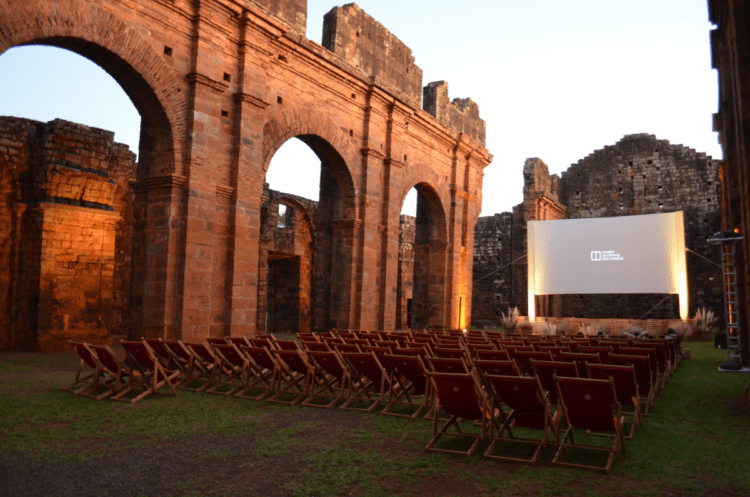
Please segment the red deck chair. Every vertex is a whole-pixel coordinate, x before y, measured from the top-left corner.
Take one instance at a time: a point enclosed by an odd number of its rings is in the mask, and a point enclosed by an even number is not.
[[[596,347],[590,346],[586,347],[582,345],[579,349],[579,353],[587,354],[591,354],[595,353],[599,355],[600,359],[600,364],[610,364],[610,360],[609,358],[612,351],[611,347],[597,346]]]
[[[188,387],[196,381],[205,380],[207,381],[210,376],[210,371],[203,370],[203,363],[196,364],[194,356],[181,340],[166,340],[160,339],[173,359],[170,365],[175,365],[181,371],[182,377],[175,385],[178,389],[192,390],[196,390],[200,387]]]
[[[569,426],[553,460],[553,464],[601,470],[608,475],[614,455],[625,451],[623,431],[624,418],[621,414],[613,380],[606,380],[556,377],[559,397],[559,404]],[[607,452],[609,455],[605,467],[560,462],[560,458],[565,447],[572,447]],[[576,428],[598,433],[607,432],[614,432],[614,442],[611,448],[605,447],[579,444],[575,443],[573,432]]]
[[[549,392],[549,400],[551,404],[558,405],[558,392],[554,376],[575,377],[579,377],[578,368],[576,362],[546,361],[541,361],[531,360],[533,372],[539,379],[545,391]]]
[[[274,376],[274,389],[276,393],[268,399],[268,402],[280,403],[291,405],[295,405],[303,400],[307,396],[309,389],[308,383],[309,375],[309,369],[306,357],[301,350],[283,350],[275,349],[270,351],[277,365],[276,373]],[[285,400],[285,397],[293,394],[294,398],[290,400]]]
[[[547,446],[550,433],[554,433],[556,446],[559,439],[559,412],[551,413],[549,400],[538,377],[503,376],[487,375],[486,377],[493,390],[496,397],[495,403],[502,402],[510,407],[511,411],[483,456],[487,458],[529,463],[533,465],[537,462],[542,448]],[[534,445],[538,447],[530,459],[495,455],[493,453],[497,443],[506,441]],[[542,430],[542,435],[540,439],[527,438],[514,436],[513,429],[518,427]],[[503,438],[503,433],[507,433],[509,438]]]
[[[229,337],[225,337],[227,342],[232,344],[238,348],[238,351],[241,347],[250,345],[250,338],[243,336],[233,336]],[[270,342],[270,338],[269,340],[268,337],[263,337],[268,341]],[[256,341],[256,338],[251,339]]]
[[[140,373],[137,370],[135,371],[129,366],[108,346],[101,346],[90,344],[87,346],[94,353],[104,369],[115,375],[115,380],[111,389],[99,395],[103,398],[112,394],[117,394],[125,388],[126,383],[124,381],[126,377],[129,381],[131,376],[139,377]]]
[[[521,376],[521,374],[518,366],[515,361],[505,360],[496,361],[494,360],[476,360],[472,363],[480,370],[478,371],[483,375]]]
[[[215,355],[219,361],[220,365],[216,382],[211,388],[207,389],[207,393],[211,393],[228,396],[234,395],[248,386],[248,369],[249,363],[246,357],[232,344],[219,344],[217,343],[213,345],[213,350]],[[227,386],[231,387],[226,391],[221,391],[220,389]]]
[[[302,344],[306,353],[313,352],[330,352],[332,344],[329,342],[324,341],[320,342],[302,342]]]
[[[622,366],[633,366],[640,396],[639,405],[644,407],[642,414],[644,416],[648,416],[649,407],[653,405],[654,395],[656,389],[654,385],[654,376],[651,369],[651,362],[649,357],[645,355],[625,355],[613,354],[611,357],[612,364]]]
[[[278,365],[267,347],[249,347],[245,346],[240,349],[248,361],[247,372],[247,379],[243,388],[234,396],[253,400],[261,400],[274,392],[275,380]],[[262,392],[257,395],[249,395],[245,393],[251,390],[259,390]]]
[[[329,409],[345,398],[352,376],[336,352],[325,352],[309,351],[307,355],[309,368],[311,372],[309,383],[310,387],[309,397],[301,403],[305,406],[318,407]],[[316,404],[315,400],[319,398],[332,399],[328,404]]]
[[[190,352],[194,359],[194,363],[195,369],[199,370],[202,374],[197,375],[207,380],[204,384],[197,388],[187,388],[188,382],[183,383],[183,388],[199,392],[212,387],[215,383],[219,372],[220,364],[212,350],[207,344],[201,343],[186,343],[185,345]],[[194,377],[193,382],[198,379]]]
[[[270,350],[274,349],[291,351],[302,350],[298,342],[291,340],[277,340],[272,343],[272,347],[268,349]]]
[[[389,404],[380,412],[383,414],[414,419],[425,409],[429,408],[431,397],[431,388],[426,376],[426,369],[420,356],[409,356],[385,354],[384,359],[388,362],[394,383],[389,395]],[[397,405],[414,407],[418,408],[411,414],[394,413],[392,409]]]
[[[173,359],[171,355],[164,344],[162,340],[158,338],[148,338],[142,337],[141,340],[148,344],[151,349],[164,367],[168,369],[174,369],[171,364]],[[175,365],[175,367],[179,367]]]
[[[351,373],[353,381],[349,381],[349,390],[346,395],[347,400],[339,409],[348,410],[358,410],[372,412],[377,406],[385,401],[386,395],[391,389],[391,379],[373,352],[355,353],[344,352],[340,354],[342,359]],[[363,402],[371,404],[366,407],[349,407],[355,402]]]
[[[179,396],[172,382],[181,372],[177,371],[166,370],[161,365],[146,342],[136,342],[122,341],[121,344],[132,361],[133,369],[138,369],[140,374],[136,375],[131,372],[128,383],[123,390],[113,396],[113,400],[129,401],[134,404],[146,396],[157,393],[159,388],[167,385],[174,396]],[[133,399],[122,399],[123,396],[136,388],[144,390]]]
[[[617,398],[622,410],[625,406],[634,408],[629,412],[622,413],[630,416],[631,429],[626,438],[631,440],[635,432],[635,427],[641,425],[640,408],[640,400],[638,384],[635,375],[635,370],[633,366],[623,366],[607,364],[606,365],[588,364],[588,374],[591,379],[603,379],[601,380],[613,379]]]
[[[534,351],[532,346],[522,345],[504,345],[503,350],[505,350],[508,354],[509,359],[516,360],[516,351],[523,351],[530,352]]]
[[[209,337],[205,340],[211,345],[224,345],[227,343],[224,337]]]
[[[504,350],[473,350],[473,356],[474,360],[480,360],[503,361],[509,361],[508,353]]]
[[[494,405],[485,398],[480,381],[475,375],[468,373],[455,374],[451,373],[433,373],[428,373],[430,381],[436,393],[436,400],[433,412],[432,438],[426,447],[426,451],[462,454],[470,457],[476,449],[480,441],[484,439],[488,432],[491,438],[496,421],[494,416],[487,414],[494,412]],[[452,450],[434,447],[443,436],[466,438],[474,441],[467,451]],[[477,433],[471,433],[463,431],[460,424],[462,420],[481,421],[481,431]],[[441,407],[450,417],[438,430],[438,412]],[[453,433],[448,431],[453,426],[457,431]]]
[[[435,355],[438,357],[447,358],[452,358],[456,359],[465,357],[464,350],[461,348],[449,348],[438,346],[434,348]]]
[[[403,348],[397,347],[392,349],[394,355],[401,355],[418,356],[423,358],[423,359],[429,355],[429,351],[423,347],[405,347]]]
[[[79,364],[74,381],[62,389],[73,393],[77,395],[81,395],[99,400],[111,394],[111,390],[99,395],[91,394],[103,388],[108,388],[116,377],[116,372],[112,372],[104,367],[95,354],[85,343],[68,341],[78,354],[80,359]],[[93,370],[90,374],[82,378],[81,375],[84,364]]]
[[[516,361],[520,367],[523,374],[527,376],[533,376],[533,372],[530,360],[550,361],[552,360],[552,356],[550,352],[522,351],[516,351]]]
[[[589,354],[566,352],[561,352],[560,356],[562,361],[569,362],[575,362],[578,369],[579,375],[583,375],[587,374],[586,362],[597,364],[601,363],[600,362],[600,356],[597,354]]]
[[[430,372],[447,373],[454,373],[467,374],[471,372],[468,366],[463,358],[451,358],[429,357],[424,362]]]
[[[339,353],[348,352],[353,353],[357,353],[361,352],[359,346],[355,344],[341,344],[337,343],[333,345],[333,349]]]
[[[360,348],[364,346],[369,346],[370,344],[369,340],[365,339],[357,338],[352,338],[347,340],[347,343],[350,344],[358,345],[361,347]]]
[[[539,349],[540,352],[549,352],[552,356],[552,361],[558,361],[561,359],[560,352],[568,352],[571,350],[566,346],[546,345],[544,346],[540,346]]]
[[[671,360],[671,356],[665,343],[657,339],[647,339],[649,340],[635,341],[632,347],[653,348],[658,362],[659,379],[660,381],[659,389],[664,388],[668,382],[672,367]]]
[[[621,349],[622,355],[641,355],[649,358],[650,366],[654,381],[653,380],[654,393],[658,393],[663,388],[662,377],[660,374],[660,365],[656,349],[652,347],[625,347]]]

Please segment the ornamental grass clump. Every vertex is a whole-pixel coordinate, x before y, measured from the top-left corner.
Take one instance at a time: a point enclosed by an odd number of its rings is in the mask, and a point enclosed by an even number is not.
[[[507,315],[501,311],[502,316],[501,323],[504,328],[506,332],[512,332],[516,327],[519,314],[518,307],[508,309],[508,315]]]

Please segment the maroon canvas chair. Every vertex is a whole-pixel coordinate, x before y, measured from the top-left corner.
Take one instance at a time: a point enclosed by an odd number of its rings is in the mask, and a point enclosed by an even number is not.
[[[516,362],[511,360],[476,360],[472,362],[482,375],[521,376],[520,370]]]
[[[309,389],[309,379],[310,373],[307,358],[301,350],[285,350],[276,349],[269,351],[277,365],[276,373],[273,380],[275,393],[268,400],[268,402],[280,403],[290,405],[296,405],[307,397]],[[287,400],[290,395],[294,398]]]
[[[524,351],[516,351],[515,355],[516,357],[516,361],[520,367],[522,373],[527,376],[533,376],[533,372],[531,364],[531,360],[550,361],[552,360],[552,356],[550,352]]]
[[[532,346],[524,345],[506,345],[502,348],[508,353],[509,360],[516,360],[516,352],[520,351],[529,352],[533,352],[534,350]]]
[[[181,378],[174,384],[178,389],[191,390],[196,391],[200,387],[191,387],[194,383],[199,382],[208,381],[213,364],[211,364],[209,370],[204,369],[202,361],[197,364],[194,356],[181,340],[166,340],[160,339],[172,358],[170,365],[175,366],[181,371]]]
[[[412,356],[385,354],[384,359],[389,365],[394,385],[389,394],[388,405],[382,410],[381,414],[414,419],[424,410],[430,408],[431,392],[430,384],[426,375],[426,370],[421,356]],[[417,409],[411,415],[392,411],[397,406],[406,406]]]
[[[89,348],[96,356],[102,367],[115,376],[115,380],[109,385],[111,388],[105,392],[98,395],[97,397],[104,398],[113,394],[117,394],[123,390],[126,385],[125,379],[130,380],[131,376],[138,378],[141,374],[132,368],[124,361],[108,346],[102,346],[90,344]]]
[[[357,410],[371,412],[379,405],[384,402],[391,387],[391,379],[373,352],[356,353],[342,352],[341,357],[351,374],[352,381],[349,382],[349,390],[346,395],[347,400],[339,409],[348,410]],[[355,402],[370,404],[365,407],[351,407]]]
[[[558,405],[558,392],[555,379],[555,376],[574,377],[579,377],[578,368],[576,362],[548,361],[543,361],[531,360],[533,372],[539,379],[543,389],[549,393],[549,400],[552,405]]]
[[[510,408],[510,412],[483,456],[487,458],[518,462],[523,462],[535,465],[539,457],[542,448],[547,446],[550,434],[554,434],[557,446],[559,434],[559,411],[553,413],[550,408],[550,402],[538,377],[504,376],[487,375],[486,378],[491,386],[496,398],[495,405],[501,401]],[[535,453],[528,459],[520,457],[494,455],[494,451],[497,444],[506,442],[536,445]],[[515,436],[512,430],[519,427],[540,430],[542,436],[538,439]],[[503,437],[506,432],[507,438]]]
[[[652,347],[648,346],[646,347],[625,347],[621,349],[622,355],[640,355],[648,357],[652,374],[654,379],[653,383],[654,389],[654,393],[657,393],[664,387],[663,382],[663,377],[660,373],[660,365],[656,349]]]
[[[606,364],[607,365],[588,364],[588,376],[592,379],[613,380],[614,382],[617,399],[620,404],[623,415],[628,414],[631,429],[626,437],[628,439],[632,439],[634,435],[636,426],[641,425],[640,408],[640,397],[638,385],[635,375],[635,370],[633,366],[625,366]],[[633,409],[625,412],[623,407],[629,407]]]
[[[479,379],[473,374],[467,373],[443,373],[429,372],[428,376],[436,394],[436,399],[433,411],[432,439],[426,447],[426,451],[462,454],[470,457],[474,452],[479,444],[487,435],[492,436],[493,428],[496,424],[494,413],[494,405],[486,399]],[[474,441],[467,451],[462,451],[435,447],[442,437],[456,437],[469,439]],[[460,423],[464,420],[481,422],[481,430],[477,433],[472,433],[462,430]],[[438,429],[438,412],[441,407],[450,416],[442,426]],[[455,428],[455,432],[449,431],[451,427]]]
[[[138,342],[122,341],[121,344],[132,361],[132,368],[128,382],[123,389],[112,397],[113,400],[130,401],[133,405],[146,396],[157,393],[161,387],[167,386],[174,396],[179,396],[172,381],[180,374],[179,370],[173,371],[163,368],[146,342]],[[141,393],[135,397],[130,399],[121,398],[134,389],[142,389]],[[134,374],[137,369],[139,374]]]
[[[224,337],[208,337],[207,339],[206,337],[206,342],[213,346],[214,345],[224,345],[227,343]]]
[[[248,337],[240,336],[231,336],[225,338],[227,342],[232,344],[239,349],[244,346],[247,346],[251,344]],[[266,337],[266,341],[270,342],[270,340]]]
[[[505,361],[509,361],[508,353],[504,350],[473,350],[472,353],[472,357],[476,360]]]
[[[340,353],[346,352],[357,353],[361,352],[359,346],[355,344],[347,344],[349,343],[341,344],[337,343],[333,345],[333,349]]]
[[[309,386],[310,386],[309,397],[302,402],[303,406],[317,407],[329,409],[339,402],[345,399],[351,379],[350,373],[336,352],[330,352],[308,351],[307,354],[310,373]],[[316,404],[318,398],[331,399],[327,404]]]
[[[424,362],[430,372],[449,373],[470,373],[471,371],[463,358],[451,358],[427,357]]]
[[[540,346],[539,349],[540,352],[549,352],[552,356],[552,361],[559,361],[561,357],[561,352],[570,352],[570,348],[566,346],[548,345]]]
[[[560,352],[561,361],[568,362],[575,362],[578,368],[579,376],[587,374],[586,363],[600,364],[600,356],[597,354],[589,354],[566,352]]]
[[[298,342],[291,340],[277,340],[272,343],[272,347],[268,350],[274,349],[291,351],[302,350]]]
[[[252,400],[261,400],[274,392],[274,383],[276,372],[278,365],[267,347],[250,347],[244,346],[240,350],[247,360],[247,376],[242,389],[235,394],[236,397],[245,398]],[[257,395],[247,394],[248,391],[260,391]]]
[[[220,367],[218,369],[216,382],[212,387],[206,390],[207,393],[229,396],[233,395],[244,389],[248,384],[248,372],[249,362],[245,355],[240,352],[233,344],[219,344],[217,343],[212,345],[214,354],[219,362]],[[221,390],[228,387],[228,390]]]
[[[142,337],[141,340],[148,344],[148,345],[152,351],[159,360],[164,367],[169,369],[173,369],[172,364],[172,357],[161,339],[157,338],[150,338]],[[179,367],[175,365],[174,367]]]
[[[347,344],[359,345],[361,347],[360,348],[364,346],[369,346],[370,344],[369,340],[365,339],[357,338],[350,338],[352,339],[347,339]]]
[[[648,340],[635,341],[632,347],[651,348],[655,351],[655,355],[658,363],[659,383],[659,389],[664,388],[668,382],[672,369],[671,358],[667,346],[663,341],[656,339],[646,339]]]
[[[116,369],[114,373],[102,365],[95,353],[87,344],[70,340],[69,343],[77,353],[79,357],[79,364],[74,381],[70,384],[62,388],[63,390],[99,400],[106,397],[112,393],[110,386],[116,377]],[[87,376],[81,376],[84,366],[92,370]],[[103,393],[95,393],[103,388],[108,390]]]
[[[302,342],[303,346],[306,353],[313,352],[330,352],[332,344],[326,341],[320,342]]]
[[[599,364],[610,364],[610,356],[613,350],[609,347],[605,347],[600,345],[601,346],[587,346],[589,347],[581,346],[579,349],[579,353],[588,354],[592,354],[594,353],[599,355],[600,359]]]
[[[435,354],[437,357],[458,359],[459,358],[463,358],[465,354],[463,348],[448,348],[440,346],[436,346],[434,349]]]
[[[198,387],[189,388],[188,385],[193,383],[199,378],[194,378],[190,384],[186,382],[182,384],[184,389],[200,392],[205,390],[214,386],[219,372],[220,364],[209,345],[205,343],[186,343],[185,345],[190,352],[194,359],[194,367],[201,372],[196,375],[207,381]]]
[[[394,355],[405,355],[422,357],[424,359],[429,355],[429,351],[423,347],[397,347],[392,349]]]
[[[656,387],[654,385],[654,376],[652,371],[650,358],[646,355],[636,355],[612,354],[611,359],[613,365],[633,367],[640,397],[639,404],[642,408],[642,415],[647,417],[649,409],[653,404]]]
[[[557,381],[559,400],[559,407],[563,412],[568,425],[565,435],[553,460],[553,464],[600,470],[608,474],[615,454],[626,451],[623,432],[624,418],[621,414],[613,380],[606,380],[575,378],[556,377]],[[565,462],[559,461],[566,446],[598,452],[608,452],[607,462],[603,467]],[[597,433],[612,433],[614,437],[613,445],[609,447],[579,444],[575,442],[574,435],[575,428]]]

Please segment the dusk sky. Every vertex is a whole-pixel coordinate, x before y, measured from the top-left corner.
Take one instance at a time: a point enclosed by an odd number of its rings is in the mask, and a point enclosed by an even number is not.
[[[717,111],[717,73],[711,69],[707,0],[631,0],[624,2],[593,0],[508,1],[360,0],[357,4],[410,47],[424,75],[423,86],[432,81],[447,80],[451,99],[471,97],[479,105],[481,117],[487,122],[487,146],[495,161],[485,170],[483,216],[505,211],[522,201],[522,166],[527,157],[539,157],[557,174],[597,149],[614,144],[626,134],[647,132],[675,144],[682,144],[720,159],[722,154],[712,129],[712,114]],[[138,151],[139,115],[117,83],[95,64],[64,50],[46,47],[19,47],[0,55],[0,115],[11,115],[45,121],[60,118],[114,131],[116,140]],[[272,162],[267,178],[272,188],[318,199],[319,161],[305,145],[294,139],[283,146]],[[327,0],[309,0],[307,38],[321,43],[323,15],[339,3]]]

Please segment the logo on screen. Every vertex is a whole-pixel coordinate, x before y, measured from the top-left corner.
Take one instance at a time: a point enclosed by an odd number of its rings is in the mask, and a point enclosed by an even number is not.
[[[601,251],[592,251],[591,254],[591,261],[600,261],[602,260],[602,256]]]

